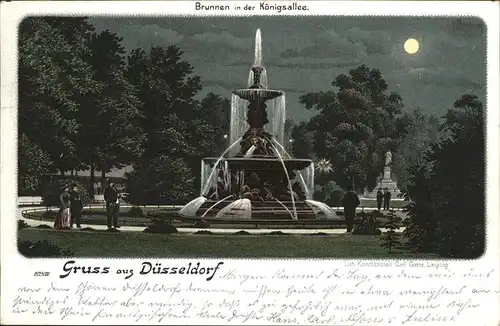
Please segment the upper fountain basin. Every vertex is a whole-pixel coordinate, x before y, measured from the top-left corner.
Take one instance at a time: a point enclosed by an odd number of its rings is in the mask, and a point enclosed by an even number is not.
[[[249,88],[245,89],[241,89],[233,91],[233,93],[243,99],[245,99],[249,101],[258,100],[266,101],[280,96],[283,95],[283,91],[265,89],[261,88]]]

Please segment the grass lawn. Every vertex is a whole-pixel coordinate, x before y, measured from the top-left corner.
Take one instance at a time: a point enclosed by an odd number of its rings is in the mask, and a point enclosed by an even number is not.
[[[76,257],[146,257],[157,258],[180,257],[215,257],[238,258],[272,258],[276,257],[303,258],[435,258],[434,255],[415,254],[402,250],[396,250],[390,256],[385,248],[380,247],[381,242],[380,236],[358,235],[331,235],[327,236],[297,235],[206,235],[184,234],[148,234],[140,232],[126,232],[112,233],[101,231],[88,232],[75,230],[67,231],[60,231],[45,229],[26,228],[19,231],[19,241],[32,241],[47,240],[52,243],[74,252]]]

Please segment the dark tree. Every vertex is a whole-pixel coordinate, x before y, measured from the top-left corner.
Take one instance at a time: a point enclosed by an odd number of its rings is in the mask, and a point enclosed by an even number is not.
[[[19,27],[19,139],[23,135],[32,142],[47,155],[55,168],[62,174],[81,165],[82,161],[78,156],[76,145],[76,139],[81,127],[77,118],[82,106],[83,99],[91,94],[100,90],[100,85],[92,79],[92,69],[85,59],[89,52],[85,44],[93,28],[87,23],[85,18],[35,18],[31,17],[23,20]],[[36,165],[37,160],[22,163],[28,165]],[[36,169],[34,167],[22,167],[21,171]],[[19,149],[23,151],[28,149],[23,145]],[[19,155],[30,155],[23,152]]]
[[[166,204],[184,204],[192,199],[193,179],[191,171],[182,158],[171,158],[165,155],[161,155],[146,164],[140,165],[140,169],[127,174],[127,190],[129,194],[127,201],[132,204],[143,205],[153,204],[157,205]]]
[[[142,104],[142,113],[141,124],[146,133],[145,152],[134,166],[135,172],[128,176],[127,188],[134,203],[141,204],[141,200],[150,200],[152,192],[148,196],[136,185],[151,182],[146,188],[157,189],[164,197],[160,200],[173,202],[179,198],[188,198],[197,194],[196,186],[200,181],[200,161],[202,157],[216,155],[226,147],[225,135],[228,131],[230,101],[210,92],[200,101],[195,100],[195,96],[201,88],[200,78],[193,73],[193,67],[187,62],[182,60],[182,52],[175,45],[165,48],[153,47],[149,53],[139,49],[133,51],[129,58],[128,79],[137,87]],[[155,174],[166,169],[177,177],[168,182],[159,179]],[[178,186],[183,195],[172,195],[171,190]],[[158,163],[162,166],[153,166]]]
[[[397,217],[394,213],[389,213],[386,218],[388,219],[384,225],[384,227],[388,230],[382,234],[381,240],[384,242],[381,245],[381,246],[388,249],[388,253],[391,254],[394,247],[401,245],[400,239],[400,234],[396,230],[400,228],[401,224],[401,218]]]
[[[454,107],[446,114],[442,129],[445,134],[445,139],[433,147],[429,153],[426,166],[416,167],[410,170],[411,180],[412,185],[408,187],[408,193],[415,202],[408,207],[411,219],[410,226],[405,235],[409,240],[408,245],[417,252],[431,249],[438,252],[444,257],[455,258],[476,258],[484,252],[485,237],[485,142],[483,105],[475,95],[464,95],[454,103]]]
[[[350,70],[348,75],[342,74],[336,77],[332,84],[335,89],[326,92],[310,93],[301,97],[301,102],[308,109],[314,109],[319,112],[317,116],[313,117],[307,125],[307,130],[314,133],[314,152],[316,157],[330,160],[334,170],[331,175],[332,179],[344,188],[354,185],[359,192],[366,186],[370,188],[375,186],[376,180],[382,171],[384,154],[389,149],[395,152],[401,136],[396,124],[403,102],[398,94],[387,94],[387,85],[380,71],[363,66]],[[294,145],[294,149],[306,147]]]
[[[161,154],[168,155],[175,153],[179,155],[189,155],[194,149],[186,144],[185,138],[189,122],[196,117],[197,102],[194,97],[201,88],[200,78],[193,74],[193,67],[187,62],[181,59],[182,52],[177,46],[170,46],[166,48],[158,47],[152,47],[148,54],[143,49],[134,49],[128,59],[128,67],[127,76],[129,80],[138,90],[138,95],[143,104],[141,108],[142,113],[141,126],[146,133],[145,150],[141,160],[153,159]],[[176,125],[177,121],[182,125]]]
[[[422,163],[422,159],[427,151],[440,140],[441,134],[439,130],[440,122],[436,116],[424,113],[421,109],[415,109],[404,114],[397,122],[397,126],[399,133],[404,135],[398,147],[397,153],[394,157],[392,170],[397,177],[398,187],[403,190],[407,190],[408,178],[408,169],[413,166],[418,165]]]
[[[85,98],[85,107],[79,111],[78,119],[84,132],[79,132],[78,143],[78,154],[90,167],[90,189],[93,190],[94,172],[97,169],[101,171],[101,177],[104,182],[105,174],[113,168],[120,168],[138,159],[141,155],[145,135],[139,124],[141,116],[141,103],[137,96],[137,91],[125,76],[126,63],[125,58],[125,49],[121,43],[122,39],[115,34],[107,30],[97,34],[92,34],[88,42],[90,52],[87,59],[93,70],[93,78],[101,85],[101,91]]]
[[[47,151],[43,150],[37,143],[29,139],[26,134],[21,134],[18,139],[18,181],[19,195],[33,195],[40,192],[44,175],[54,172],[53,165],[50,156]]]

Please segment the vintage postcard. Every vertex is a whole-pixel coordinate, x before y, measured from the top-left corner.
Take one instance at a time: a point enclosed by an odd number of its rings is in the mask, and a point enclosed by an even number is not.
[[[1,3],[1,319],[4,324],[112,324],[441,325],[500,324],[499,188],[499,3],[490,2],[391,2],[290,1],[22,2]]]

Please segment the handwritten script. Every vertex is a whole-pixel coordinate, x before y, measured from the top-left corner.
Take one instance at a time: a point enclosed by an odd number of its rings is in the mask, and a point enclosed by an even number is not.
[[[241,266],[224,263],[210,282],[203,278],[149,276],[127,279],[115,275],[99,276],[90,275],[65,278],[55,277],[18,287],[10,306],[12,313],[20,317],[42,318],[48,322],[75,322],[104,323],[108,322],[173,323],[187,323],[191,321],[250,324],[366,325],[383,324],[431,324],[457,322],[466,317],[477,316],[491,311],[489,305],[498,305],[498,275],[496,269],[462,268],[454,270],[445,265],[410,265],[406,262],[395,263],[390,266],[365,268],[361,262],[332,263],[333,268],[311,269],[268,268],[257,270],[246,270],[235,268]]]

